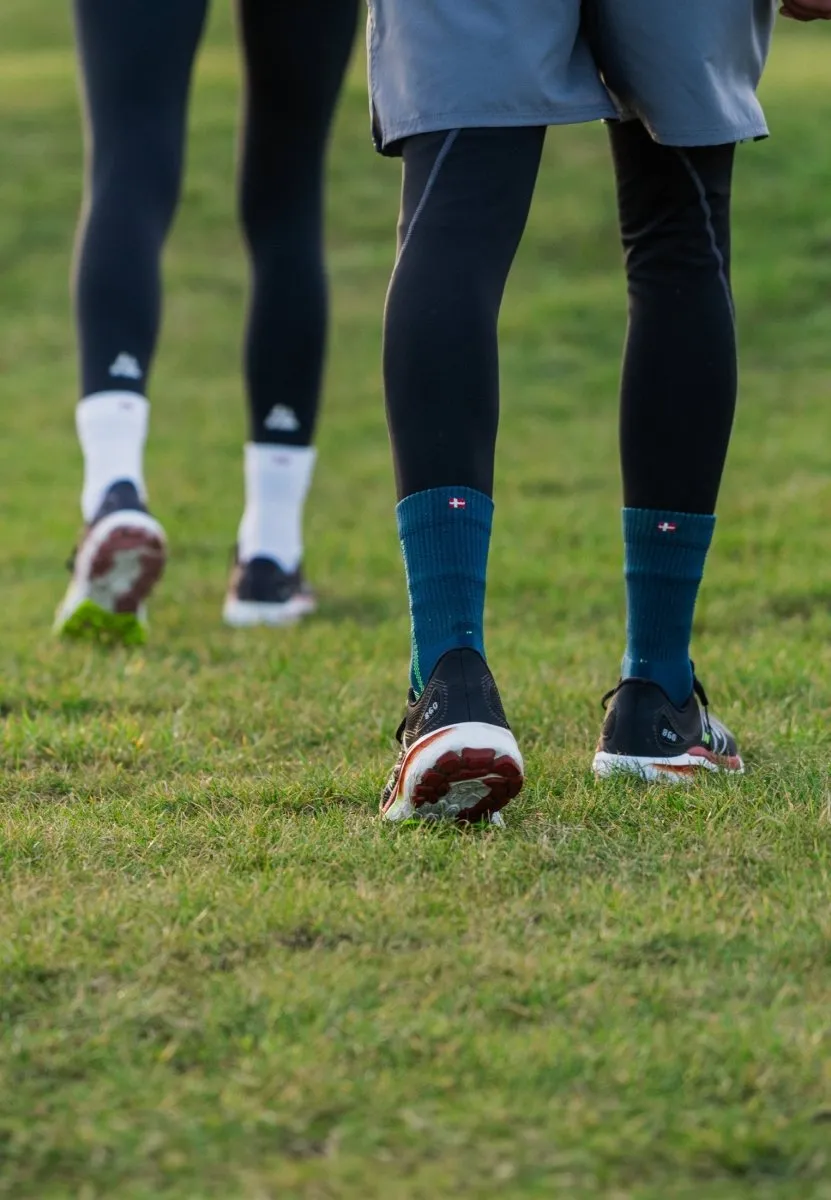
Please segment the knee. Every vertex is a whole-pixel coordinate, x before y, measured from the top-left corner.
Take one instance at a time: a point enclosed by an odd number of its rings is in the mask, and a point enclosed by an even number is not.
[[[621,206],[621,229],[629,279],[647,276],[654,280],[664,278],[670,283],[682,277],[706,276],[722,272],[729,261],[730,247],[730,202],[731,196],[729,168],[722,170],[718,156],[705,156],[704,163],[696,161],[693,153],[678,150],[670,169],[647,180],[635,203]]]
[[[627,272],[630,281],[643,280],[673,284],[684,278],[714,276],[724,271],[729,261],[729,219],[724,221],[706,194],[654,210],[651,220],[623,229],[623,242]]]
[[[255,256],[271,257],[293,252],[308,255],[321,242],[323,223],[323,172],[317,165],[298,161],[289,155],[278,160],[272,151],[269,157],[249,155],[243,174],[240,195],[240,217],[243,230],[250,249]]]
[[[163,130],[144,129],[127,135],[101,141],[94,146],[91,159],[89,188],[91,215],[117,210],[121,217],[138,226],[147,226],[165,233],[172,222],[180,196],[183,166],[181,147],[172,143],[169,133]]]

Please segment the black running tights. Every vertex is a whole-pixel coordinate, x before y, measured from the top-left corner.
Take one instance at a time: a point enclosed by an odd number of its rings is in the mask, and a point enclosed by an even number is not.
[[[182,178],[188,101],[193,66],[210,0],[74,0],[78,47],[85,90],[88,144],[87,200],[79,231],[75,292],[81,366],[81,395],[116,388],[145,392],[161,320],[161,254],[177,205]],[[311,441],[318,405],[326,327],[326,290],[322,250],[322,181],[325,150],[333,113],[353,41],[359,0],[238,0],[246,73],[240,192],[242,222],[252,261],[253,281],[245,348],[251,440],[304,445]],[[267,420],[275,407],[281,415],[277,422]]]
[[[403,143],[404,177],[398,259],[387,298],[384,365],[388,417],[400,497],[439,486],[467,486],[491,495],[499,402],[497,323],[505,283],[524,229],[538,171],[545,129],[468,130],[415,136]],[[736,347],[730,279],[730,200],[734,145],[680,150],[655,144],[638,121],[610,126],[629,293],[629,320],[622,379],[620,430],[624,501],[627,506],[700,513],[713,513],[732,427],[736,396]]]

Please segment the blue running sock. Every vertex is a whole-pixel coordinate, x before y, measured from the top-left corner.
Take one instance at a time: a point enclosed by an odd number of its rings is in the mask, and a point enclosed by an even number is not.
[[[690,657],[690,644],[695,605],[715,524],[715,516],[646,509],[623,508],[624,558],[627,600],[627,644],[622,666],[622,677],[646,678],[660,685],[676,705],[682,706],[691,694],[693,679]]]
[[[441,487],[411,494],[399,503],[396,512],[410,600],[412,651],[410,677],[414,693],[421,694],[439,658],[448,650],[470,646],[484,656],[483,623],[487,563],[494,503],[486,494],[466,487]]]

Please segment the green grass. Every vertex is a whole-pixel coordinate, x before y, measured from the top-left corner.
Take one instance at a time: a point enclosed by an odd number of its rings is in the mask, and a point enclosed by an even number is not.
[[[588,771],[602,691],[615,679],[622,623],[615,408],[624,296],[604,133],[595,127],[552,133],[534,212],[504,311],[504,404],[488,621],[490,653],[529,762],[530,782],[502,833],[380,827],[375,810],[406,685],[407,625],[379,376],[379,322],[393,247],[399,169],[372,156],[359,62],[345,98],[333,150],[330,237],[335,317],[317,480],[308,521],[308,567],[324,598],[319,616],[297,630],[253,633],[223,630],[218,616],[241,499],[242,400],[238,364],[246,275],[232,207],[237,64],[224,7],[217,5],[195,95],[188,189],[168,257],[165,337],[154,380],[149,482],[174,550],[145,650],[111,654],[53,643],[48,630],[78,522],[79,458],[73,435],[74,363],[66,284],[80,180],[79,127],[66,11],[53,0],[3,0],[0,22],[0,362],[4,723],[0,738],[0,1197],[236,1198],[631,1197],[831,1197],[831,914],[829,910],[831,698],[831,101],[828,30],[783,29],[765,91],[775,140],[742,150],[737,192],[736,277],[744,358],[742,403],[695,646],[700,671],[747,750],[748,777],[682,791],[594,785]]]

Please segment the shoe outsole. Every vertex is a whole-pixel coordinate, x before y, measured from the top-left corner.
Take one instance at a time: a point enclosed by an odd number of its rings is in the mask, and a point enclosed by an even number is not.
[[[62,624],[59,630],[60,636],[69,640],[94,642],[109,645],[137,646],[145,644],[147,640],[147,632],[145,624],[137,613],[113,613],[88,600],[81,602],[71,615]]]
[[[129,645],[140,644],[147,640],[143,612],[145,602],[163,574],[166,562],[166,541],[160,525],[146,513],[113,513],[92,530],[78,552],[70,587],[56,617],[55,630],[62,637]]]
[[[223,610],[223,620],[227,625],[237,628],[268,627],[282,627],[294,625],[317,610],[317,602],[315,596],[309,593],[292,597],[283,603],[240,600],[233,596],[227,597]]]
[[[744,765],[740,756],[718,756],[702,747],[697,747],[683,755],[662,758],[655,756],[630,756],[597,751],[593,761],[593,770],[596,777],[602,779],[625,775],[639,778],[648,782],[691,782],[703,773],[718,774],[744,774]]]
[[[441,729],[425,736],[410,748],[403,761],[394,790],[381,809],[385,820],[400,821],[416,817],[429,820],[453,820],[459,823],[472,823],[491,818],[520,793],[524,783],[524,765],[513,735],[507,729],[473,722]]]

